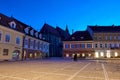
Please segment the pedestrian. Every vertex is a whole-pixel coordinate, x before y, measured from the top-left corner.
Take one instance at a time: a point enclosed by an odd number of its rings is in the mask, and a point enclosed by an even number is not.
[[[75,54],[74,57],[74,61],[77,61],[77,54]]]

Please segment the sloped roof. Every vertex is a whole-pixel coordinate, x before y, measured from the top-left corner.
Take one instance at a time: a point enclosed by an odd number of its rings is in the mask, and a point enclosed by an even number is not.
[[[77,31],[71,35],[69,39],[68,37],[65,41],[88,41],[93,40],[88,31]]]
[[[87,26],[92,29],[93,32],[114,32],[112,33],[116,32],[120,32],[120,26],[116,26],[112,25],[113,26]]]
[[[53,27],[45,23],[40,31],[40,33],[50,34],[55,35],[55,36],[60,37],[60,36],[57,30]]]
[[[62,40],[64,40],[70,37],[70,34],[64,30],[57,26],[56,29],[59,33],[59,35],[60,35]]]
[[[16,25],[16,28],[14,29],[12,29],[20,32],[24,32],[23,31],[19,23],[15,21],[13,17],[9,17],[1,13],[0,14],[0,25],[2,25],[6,27],[11,29],[10,25],[8,24],[13,21],[14,21]]]

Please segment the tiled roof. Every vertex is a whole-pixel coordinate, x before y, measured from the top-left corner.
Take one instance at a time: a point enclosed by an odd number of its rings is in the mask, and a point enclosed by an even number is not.
[[[112,25],[113,26],[87,26],[92,29],[93,32],[114,32],[112,33],[116,32],[120,32],[120,26],[116,26]]]
[[[71,35],[70,38],[69,38],[64,41],[88,41],[93,40],[88,31],[77,31]]]
[[[42,33],[56,35],[54,36],[60,37],[60,36],[56,29],[53,27],[45,23],[40,31]]]

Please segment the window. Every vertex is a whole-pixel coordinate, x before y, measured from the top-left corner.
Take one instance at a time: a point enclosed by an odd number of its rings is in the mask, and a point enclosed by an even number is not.
[[[34,42],[36,43],[35,46],[36,49],[38,49],[38,41]]]
[[[116,40],[116,36],[114,36],[114,40]]]
[[[31,30],[30,33],[33,37],[34,30]]]
[[[110,44],[110,48],[112,48],[112,44]]]
[[[117,46],[116,42],[114,45],[114,48],[118,47]]]
[[[69,48],[69,44],[65,44],[65,48]]]
[[[85,44],[81,44],[81,47],[84,48],[85,48]]]
[[[77,44],[76,47],[79,48],[80,48],[80,44]]]
[[[106,49],[108,47],[106,43],[105,46]]]
[[[15,29],[16,27],[16,25],[14,21],[10,23],[10,27]]]
[[[20,37],[16,37],[16,44],[19,45],[20,45]]]
[[[110,40],[112,40],[112,36],[110,36]]]
[[[24,40],[24,46],[27,45],[28,45],[28,39],[26,37]]]
[[[42,39],[42,34],[39,34],[39,38]]]
[[[24,30],[27,35],[29,31],[29,27],[26,27],[28,28],[24,28],[26,29]]]
[[[38,37],[38,32],[37,33],[36,31],[35,36]]]
[[[87,44],[87,48],[91,48],[92,47],[91,44]]]
[[[10,42],[10,36],[11,35],[7,34],[5,36],[5,42]]]
[[[102,48],[102,44],[100,44],[100,48]]]
[[[75,48],[75,44],[71,44],[71,48]]]
[[[108,40],[108,36],[105,36],[105,40]]]
[[[118,36],[118,40],[120,40],[120,36]]]
[[[30,40],[30,48],[33,48],[34,44],[34,40]]]
[[[102,40],[102,38],[103,37],[99,36],[99,40]]]
[[[95,44],[95,48],[98,48],[98,46],[99,45]]]
[[[10,50],[7,49],[3,49],[3,55],[7,56],[8,55],[8,51]]]
[[[2,33],[0,31],[0,42],[2,39]]]

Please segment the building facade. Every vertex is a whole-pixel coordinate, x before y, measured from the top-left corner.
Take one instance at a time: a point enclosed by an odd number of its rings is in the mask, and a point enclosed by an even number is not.
[[[2,14],[0,14],[0,60],[21,60],[22,56],[22,50],[23,40],[24,34],[21,29],[18,23],[16,23],[13,19],[6,16]]]
[[[64,45],[63,49],[64,57],[74,58],[73,57],[76,53],[77,55],[77,57],[80,58],[93,58],[94,54],[93,41],[91,36],[90,36],[88,31],[77,31],[71,35],[70,38],[67,39],[63,41],[63,45]]]
[[[62,57],[63,55],[63,42],[62,41],[69,36],[69,33],[68,33],[60,28],[58,27],[55,28],[45,23],[40,31],[41,34],[43,35],[42,38],[50,43],[49,48],[50,57]]]
[[[93,39],[94,45],[95,54],[94,57],[97,58],[119,58],[120,56],[120,26],[116,26],[112,25],[113,26],[88,26],[87,30],[88,30]]]
[[[35,59],[39,59],[47,56],[48,58],[49,54],[49,42],[46,41],[42,39],[42,34],[34,29],[32,27],[25,24],[12,17],[9,17],[2,14],[0,14],[0,60],[20,60]]]

